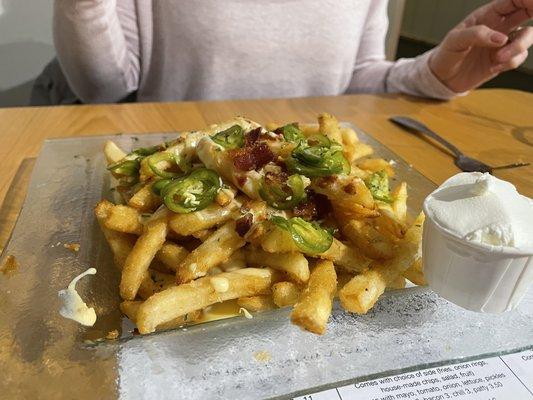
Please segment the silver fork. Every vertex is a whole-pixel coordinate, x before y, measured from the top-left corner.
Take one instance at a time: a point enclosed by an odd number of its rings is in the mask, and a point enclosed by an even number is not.
[[[478,160],[467,156],[455,146],[420,122],[409,117],[401,116],[390,117],[390,121],[412,132],[416,132],[421,133],[429,137],[438,142],[451,151],[454,156],[454,164],[464,172],[486,172],[491,173],[495,170],[515,168],[529,166],[531,163],[517,163],[494,167],[488,165]]]

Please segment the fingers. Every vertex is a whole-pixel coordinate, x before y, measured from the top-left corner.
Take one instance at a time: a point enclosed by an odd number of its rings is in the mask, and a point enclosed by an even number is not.
[[[494,54],[493,59],[496,63],[503,64],[527,51],[533,44],[533,27],[526,27],[519,30],[517,34],[511,42],[500,49]]]
[[[509,15],[502,18],[500,23],[496,24],[495,28],[504,33],[508,33],[514,30],[525,22],[532,18],[529,15],[527,10],[524,9],[520,9]]]
[[[528,52],[527,50],[513,57],[508,61],[504,63],[499,64],[493,67],[492,66],[491,72],[495,75],[505,71],[512,70],[517,68],[524,63],[528,56]]]
[[[525,10],[529,17],[529,18],[533,18],[533,0],[496,0],[491,3],[492,8],[498,15],[502,16],[507,16],[521,9]]]
[[[508,33],[515,29],[533,17],[533,0],[495,0],[476,10],[464,21],[470,21],[468,25],[475,25],[484,24],[503,33]]]
[[[442,44],[443,49],[449,52],[460,53],[468,50],[473,47],[497,48],[503,46],[508,39],[507,35],[492,29],[484,25],[478,25],[464,28],[459,27],[453,30],[447,35]]]

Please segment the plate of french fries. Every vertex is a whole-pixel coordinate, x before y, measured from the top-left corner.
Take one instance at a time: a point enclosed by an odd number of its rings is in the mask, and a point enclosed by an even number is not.
[[[225,309],[220,315],[252,317],[254,313],[291,306],[290,322],[314,334],[325,334],[336,296],[346,312],[364,314],[371,310],[385,290],[405,288],[406,280],[418,285],[424,285],[421,257],[423,214],[408,216],[408,186],[396,176],[395,162],[374,156],[372,147],[359,140],[355,130],[340,124],[330,113],[318,115],[318,124],[285,123],[261,125],[241,116],[197,131],[181,132],[175,139],[150,147],[137,148],[128,153],[111,141],[106,142],[104,152],[116,194],[114,201],[102,200],[95,206],[95,215],[113,255],[114,264],[122,271],[118,291],[122,300],[120,309],[136,326],[139,333],[143,334],[212,320],[217,310]]]

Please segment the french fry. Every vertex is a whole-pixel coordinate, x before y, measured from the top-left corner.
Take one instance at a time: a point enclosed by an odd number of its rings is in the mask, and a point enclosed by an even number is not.
[[[386,208],[380,209],[380,217],[375,218],[371,221],[376,229],[387,238],[390,242],[395,243],[400,239],[404,237],[406,229],[405,224],[401,223],[396,217],[393,211]]]
[[[208,206],[205,209],[185,214],[172,214],[169,219],[169,227],[176,233],[183,236],[189,236],[196,232],[212,228],[216,226],[221,225],[230,219],[238,208],[237,202],[233,202],[223,207],[215,203]]]
[[[206,275],[209,269],[220,264],[225,261],[238,249],[244,246],[245,242],[235,230],[235,221],[229,221],[216,231],[186,257],[180,264],[176,272],[176,276],[179,283],[185,283],[202,276]]]
[[[157,207],[161,205],[161,201],[160,197],[154,194],[151,189],[151,183],[144,186],[131,197],[128,202],[128,205],[142,212],[153,212]]]
[[[354,274],[341,270],[337,270],[337,291],[336,295],[338,296],[338,291],[342,289],[354,276]]]
[[[198,231],[191,234],[191,236],[203,242],[204,241],[214,233],[214,231],[209,229],[205,229],[205,230]]]
[[[345,244],[334,238],[331,247],[325,252],[317,255],[318,258],[330,260],[337,266],[342,267],[345,271],[354,273],[366,270],[372,261],[362,255],[360,251],[352,247]]]
[[[244,251],[247,265],[260,267],[264,266],[279,270],[287,273],[289,277],[297,283],[306,283],[309,278],[309,265],[307,259],[302,254],[297,252],[287,253],[269,253],[257,248],[247,247]]]
[[[368,171],[372,172],[376,172],[385,171],[389,178],[394,177],[395,173],[393,168],[391,164],[387,161],[381,158],[367,158],[361,160],[357,162],[357,166],[362,169]]]
[[[105,226],[109,229],[125,233],[130,233],[138,235],[142,234],[143,229],[143,225],[141,222],[141,215],[137,209],[123,205],[114,205],[109,211],[108,216],[104,223]]]
[[[111,230],[105,227],[105,222],[108,217],[109,213],[113,206],[113,204],[105,200],[103,200],[96,205],[95,214],[105,238],[109,245],[113,254],[115,266],[119,269],[122,270],[126,260],[133,248],[136,240],[133,235],[123,233]],[[155,292],[154,283],[146,270],[143,276],[138,293],[141,298],[145,299],[151,296]]]
[[[352,157],[354,161],[373,154],[373,148],[367,144],[362,142],[358,142],[356,146],[354,147],[351,158]]]
[[[167,240],[156,254],[156,259],[166,266],[170,270],[175,272],[178,268],[179,264],[188,256],[189,252],[185,248]]]
[[[230,272],[247,267],[243,248],[237,250],[225,261],[218,266],[224,272]]]
[[[386,289],[387,290],[397,290],[405,288],[406,284],[406,279],[402,276],[397,276],[393,281],[389,283]]]
[[[355,150],[359,142],[358,136],[354,130],[350,128],[341,127],[340,130],[342,140],[343,150],[343,154],[350,164],[355,161]]]
[[[370,261],[363,256],[361,252],[343,243],[334,237],[331,247],[325,252],[317,254],[307,254],[310,256],[325,259],[332,260],[334,264],[343,267],[345,270],[353,272],[360,272],[368,268]],[[266,229],[264,233],[258,240],[263,250],[269,253],[300,253],[301,251],[294,242],[289,232],[270,223],[265,223]]]
[[[149,274],[151,278],[154,283],[154,293],[159,292],[173,286],[177,286],[176,285],[175,275],[162,272],[153,269],[149,269]]]
[[[338,221],[346,221],[368,217],[377,217],[380,215],[372,195],[362,179],[352,176],[335,176],[333,177],[327,177],[316,179],[311,186],[316,192],[327,196],[330,201]]]
[[[164,330],[177,328],[193,322],[199,319],[201,315],[201,311],[194,311],[162,324],[158,326],[156,330]],[[136,323],[138,311],[143,301],[124,301],[120,304],[120,308],[123,314],[124,314],[134,323]]]
[[[365,314],[372,308],[377,300],[385,290],[387,286],[387,281],[392,281],[398,277],[397,271],[392,269],[389,265],[377,264],[367,271],[352,278],[339,292],[339,298],[344,309],[348,311],[360,314]]]
[[[308,137],[313,136],[319,134],[319,129],[317,124],[299,124],[299,128],[302,133],[305,137]]]
[[[274,303],[277,307],[283,307],[295,305],[300,295],[300,290],[297,285],[292,282],[285,281],[273,284],[271,289],[272,293],[272,299]]]
[[[318,262],[316,266],[311,273],[308,284],[302,293],[291,314],[291,322],[307,330],[320,335],[325,333],[327,322],[331,314],[333,299],[336,290],[337,284],[336,272],[332,262],[323,260]]]
[[[156,254],[164,244],[168,230],[167,218],[165,216],[151,221],[145,225],[143,233],[136,242],[131,252],[126,259],[122,273],[120,285],[120,293],[122,298],[126,300],[133,300],[135,297],[144,276]]]
[[[403,276],[413,283],[419,286],[426,286],[427,282],[424,276],[422,264],[422,260],[418,258],[413,265],[403,272]]]
[[[408,198],[407,190],[407,186],[406,182],[403,182],[395,188],[391,194],[392,198],[393,198],[392,209],[398,221],[403,224],[406,224],[407,220],[407,196]]]
[[[318,116],[319,133],[327,137],[331,140],[341,144],[343,143],[342,139],[341,129],[337,119],[329,113],[323,113]]]
[[[271,294],[267,295],[260,295],[245,297],[241,297],[237,299],[237,304],[241,307],[245,309],[250,312],[260,312],[270,310],[276,308],[276,306],[273,301]]]
[[[119,147],[112,141],[108,140],[104,145],[104,153],[108,165],[116,163],[123,159],[127,154]]]
[[[159,326],[191,312],[202,309],[215,303],[242,297],[261,295],[269,293],[270,287],[277,277],[273,270],[267,269],[246,268],[232,272],[227,272],[214,276],[203,277],[192,282],[175,286],[153,295],[140,306],[137,315],[137,325],[140,333],[152,333]]]
[[[373,221],[359,220],[351,220],[342,227],[342,231],[347,238],[362,251],[363,254],[368,257],[374,259],[389,259],[394,257],[395,245],[393,241],[388,237],[379,232],[373,225]]]
[[[425,214],[421,213],[415,222],[408,230],[404,238],[397,248],[395,257],[389,260],[381,262],[375,262],[370,269],[356,276],[340,290],[339,295],[342,306],[348,311],[360,314],[365,314],[370,310],[387,287],[407,270],[416,260],[420,258],[422,234],[422,227]]]

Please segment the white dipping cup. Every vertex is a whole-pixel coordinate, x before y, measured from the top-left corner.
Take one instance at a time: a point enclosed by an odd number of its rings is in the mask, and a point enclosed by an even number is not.
[[[424,274],[429,286],[438,294],[449,301],[469,310],[490,313],[500,313],[514,309],[526,293],[533,280],[533,245],[526,249],[518,249],[510,247],[501,247],[469,242],[465,239],[456,236],[433,221],[424,202],[424,211],[426,216],[423,233],[423,262]]]

